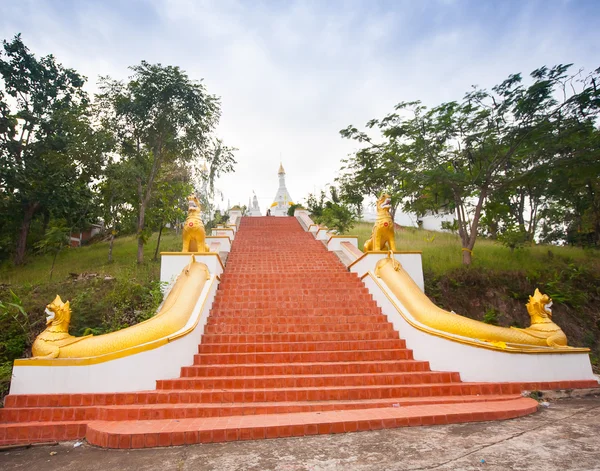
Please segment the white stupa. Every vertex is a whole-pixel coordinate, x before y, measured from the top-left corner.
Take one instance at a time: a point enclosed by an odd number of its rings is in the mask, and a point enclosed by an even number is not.
[[[250,216],[256,217],[257,216],[262,216],[258,202],[258,200],[256,194],[254,194],[251,204],[249,200],[249,203],[247,215]]]
[[[270,207],[271,215],[274,216],[287,216],[287,212],[289,207],[292,203],[292,199],[285,185],[285,171],[281,163],[278,172],[279,182],[279,187],[276,194],[274,201]]]

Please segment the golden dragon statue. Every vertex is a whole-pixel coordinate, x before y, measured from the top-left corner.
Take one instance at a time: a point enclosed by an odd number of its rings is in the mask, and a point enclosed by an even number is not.
[[[35,340],[32,346],[32,353],[35,358],[42,359],[65,358],[88,358],[116,352],[167,337],[177,332],[186,325],[209,276],[207,265],[195,261],[192,255],[192,260],[177,279],[159,311],[154,317],[140,323],[118,331],[97,336],[76,337],[69,334],[69,326],[71,318],[70,301],[63,302],[59,295],[46,307],[47,327]]]
[[[201,207],[198,198],[194,195],[190,195],[188,198],[188,214],[183,227],[183,245],[182,252],[198,252],[203,253],[211,251],[205,242],[206,235],[204,226],[200,216]]]
[[[390,214],[391,198],[387,193],[382,193],[376,203],[377,215],[376,221],[373,227],[371,238],[366,241],[364,245],[364,252],[375,251],[381,251],[386,250],[386,244],[388,250],[396,251],[394,231],[394,222]]]
[[[567,337],[559,326],[552,321],[551,298],[536,289],[534,295],[529,297],[529,301],[526,306],[530,316],[531,324],[529,328],[507,328],[491,325],[443,310],[437,306],[424,294],[397,260],[389,256],[376,264],[375,275],[382,279],[408,312],[420,323],[436,330],[464,337],[485,341],[500,347],[505,348],[507,344],[514,345],[540,346],[558,348],[567,348]]]

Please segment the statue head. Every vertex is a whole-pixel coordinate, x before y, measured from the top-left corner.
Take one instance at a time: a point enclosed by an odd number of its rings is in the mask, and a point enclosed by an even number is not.
[[[68,300],[65,304],[62,300],[58,294],[55,299],[51,303],[46,306],[45,312],[47,316],[46,321],[47,325],[57,326],[61,326],[67,330],[69,325],[71,316],[70,303]]]
[[[552,309],[551,311],[552,301],[548,295],[540,293],[539,289],[536,289],[533,296],[529,296],[529,301],[526,306],[531,319],[531,324],[551,322],[552,316]]]
[[[389,211],[391,207],[391,199],[390,195],[383,191],[377,201],[377,208],[378,212],[380,211],[384,211],[389,212]]]
[[[189,196],[188,197],[188,214],[200,213],[201,206],[199,201],[197,197],[193,194]]]

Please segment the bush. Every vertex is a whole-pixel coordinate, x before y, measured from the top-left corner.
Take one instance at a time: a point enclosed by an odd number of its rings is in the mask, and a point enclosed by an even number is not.
[[[529,241],[528,234],[524,231],[515,227],[508,227],[498,236],[498,240],[506,247],[511,249],[511,252],[517,249],[523,248]]]

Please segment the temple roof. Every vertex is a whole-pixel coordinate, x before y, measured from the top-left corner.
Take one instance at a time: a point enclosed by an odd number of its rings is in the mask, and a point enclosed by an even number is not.
[[[285,171],[282,165],[282,163],[280,163],[280,165],[279,169],[278,174],[285,174]]]

